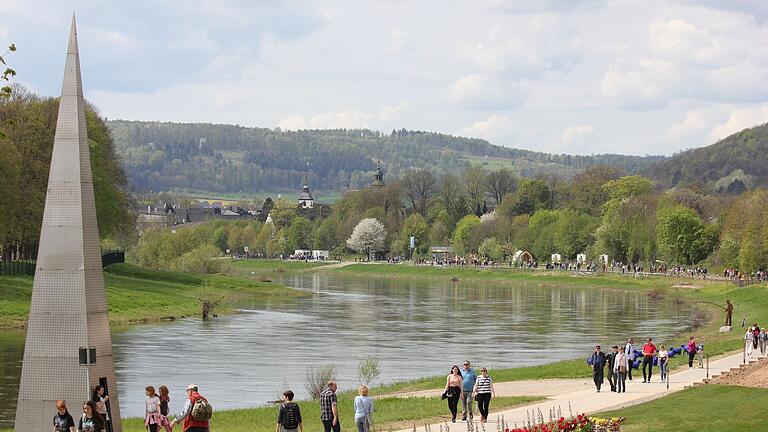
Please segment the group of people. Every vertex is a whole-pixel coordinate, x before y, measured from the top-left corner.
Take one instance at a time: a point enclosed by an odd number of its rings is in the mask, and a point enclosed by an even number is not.
[[[744,338],[745,342],[745,352],[747,356],[752,356],[759,347],[760,354],[765,355],[768,348],[768,332],[765,327],[761,329],[755,321],[753,325],[747,328]]]
[[[632,373],[633,367],[637,354],[634,347],[635,339],[630,337],[623,346],[613,345],[608,353],[602,350],[600,345],[596,346],[594,351],[587,360],[593,371],[593,379],[597,392],[600,392],[605,379],[607,378],[611,392],[621,393],[626,392],[626,383],[633,380]],[[654,363],[659,367],[660,382],[664,382],[668,379],[670,352],[663,344],[657,347],[654,343],[652,338],[648,338],[641,350],[639,362],[642,366],[643,383],[652,383]],[[693,363],[697,354],[701,355],[701,347],[697,346],[695,337],[691,336],[686,346],[689,368],[693,368]]]
[[[320,418],[325,432],[341,432],[338,408],[338,400],[336,393],[338,387],[336,381],[329,381],[324,389],[320,394]],[[294,397],[293,391],[287,389],[282,396],[276,424],[276,432],[304,432],[301,413],[299,405],[293,401]],[[354,400],[353,404],[355,413],[354,419],[358,432],[369,432],[373,424],[374,400],[368,394],[369,390],[366,385],[360,385],[358,389],[359,394]]]
[[[176,424],[182,424],[183,432],[209,432],[209,425],[212,409],[207,400],[199,394],[197,385],[192,384],[187,387],[187,399],[182,410],[172,421],[168,421],[170,399],[168,388],[160,385],[158,394],[152,385],[145,388],[146,399],[145,406],[145,429],[150,432],[159,432],[160,428],[165,428],[166,432],[171,432]],[[56,404],[57,412],[53,420],[53,432],[113,432],[108,407],[109,398],[103,386],[96,386],[93,393],[93,399],[83,403],[83,413],[76,424],[69,412],[65,400],[58,400]]]
[[[481,417],[480,421],[483,423],[487,421],[491,399],[495,397],[495,390],[492,379],[488,375],[487,367],[480,367],[480,376],[472,369],[471,364],[467,359],[463,363],[463,368],[454,365],[447,377],[446,383],[442,397],[448,400],[448,407],[451,414],[452,422],[456,422],[458,411],[458,403],[461,399],[462,407],[462,421],[472,420],[474,415],[473,410],[474,401],[477,402],[479,412]]]

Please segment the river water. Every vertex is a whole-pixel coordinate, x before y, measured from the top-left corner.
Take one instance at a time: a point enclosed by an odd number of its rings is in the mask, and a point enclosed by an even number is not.
[[[492,368],[541,364],[563,359],[587,357],[595,343],[614,345],[626,340],[627,336],[652,337],[658,342],[687,328],[689,310],[641,294],[585,287],[540,286],[536,284],[496,285],[490,283],[412,279],[349,276],[330,273],[284,274],[280,283],[312,292],[310,297],[243,304],[241,313],[219,317],[209,323],[190,318],[170,323],[140,325],[113,332],[113,342],[123,416],[143,416],[144,386],[167,385],[171,390],[171,410],[178,411],[187,384],[195,383],[217,409],[260,406],[276,398],[286,386],[294,390],[299,398],[307,396],[304,387],[307,366],[334,364],[341,390],[353,388],[357,382],[357,364],[364,356],[379,358],[382,376],[374,383],[391,382],[447,373],[451,366],[469,358],[475,366],[483,365]],[[13,421],[23,348],[23,333],[6,333],[0,336],[0,426],[10,426]]]

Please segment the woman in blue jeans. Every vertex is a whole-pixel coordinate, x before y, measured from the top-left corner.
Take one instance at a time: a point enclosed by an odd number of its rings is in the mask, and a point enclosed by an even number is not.
[[[354,400],[355,418],[355,422],[357,426],[358,432],[369,432],[372,422],[374,399],[368,396],[368,387],[362,384],[359,388],[359,395]]]

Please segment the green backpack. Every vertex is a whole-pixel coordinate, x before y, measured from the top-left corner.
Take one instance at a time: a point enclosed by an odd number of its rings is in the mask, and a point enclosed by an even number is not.
[[[209,421],[212,416],[213,408],[205,398],[201,398],[196,400],[191,411],[190,415],[193,421]]]

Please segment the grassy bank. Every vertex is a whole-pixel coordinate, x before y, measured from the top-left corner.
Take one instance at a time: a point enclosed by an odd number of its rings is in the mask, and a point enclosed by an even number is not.
[[[764,408],[764,402],[768,395],[768,389],[749,388],[736,386],[714,385],[707,385],[689,389],[652,401],[624,409],[599,414],[600,417],[626,417],[627,420],[622,430],[626,432],[636,432],[663,429],[679,432],[718,431],[739,432],[749,432],[765,430],[768,422],[768,412]]]
[[[426,422],[440,422],[442,416],[449,416],[446,400],[442,401],[438,398],[401,398],[387,397],[379,398],[374,395],[375,399],[374,423],[383,430],[396,429],[412,427],[414,423],[422,426]],[[275,430],[277,407],[259,408],[221,411],[214,414],[213,430],[232,432],[270,432]],[[305,431],[309,432],[324,430],[319,419],[319,403],[315,401],[300,401],[300,405]],[[354,423],[353,396],[348,394],[340,394],[339,399],[339,413],[342,430],[356,430]],[[531,397],[499,397],[492,402],[491,409],[507,408],[536,401],[542,399]],[[140,432],[145,431],[143,423],[140,419],[127,419],[124,423],[124,431],[129,432]]]
[[[234,272],[239,273],[249,274],[253,272],[257,275],[264,275],[274,273],[303,270],[320,267],[332,263],[336,261],[324,262],[311,261],[307,262],[301,261],[276,260],[258,259],[233,259],[228,261]]]
[[[234,302],[306,295],[301,291],[290,289],[274,283],[258,281],[248,278],[219,275],[199,275],[166,272],[150,270],[126,264],[116,264],[104,270],[111,324],[131,324],[179,318],[201,314],[199,298],[205,296],[224,297],[224,304],[215,312],[224,313],[231,311],[228,305]],[[25,326],[30,304],[33,278],[28,276],[0,276],[0,328],[21,328]]]

